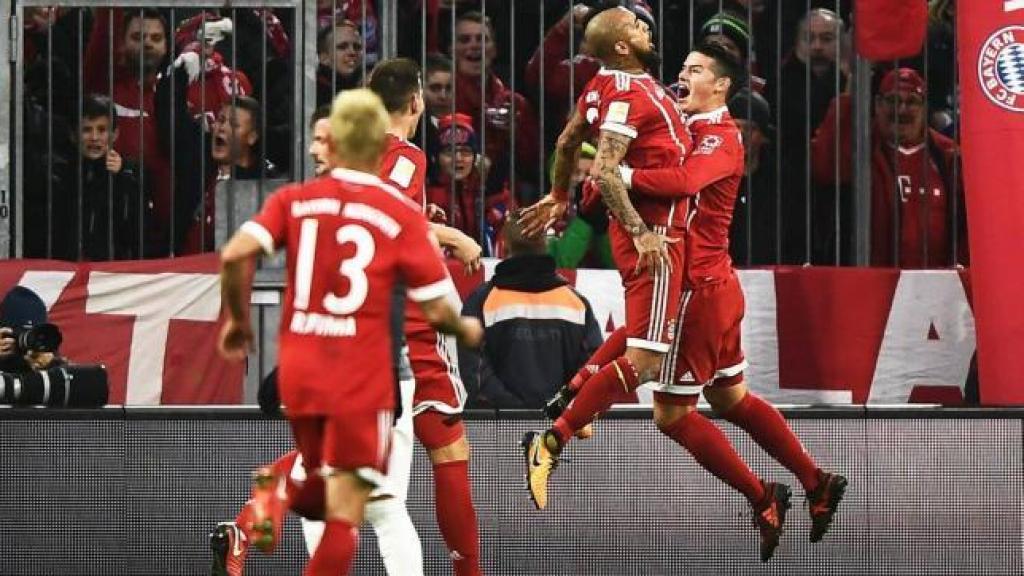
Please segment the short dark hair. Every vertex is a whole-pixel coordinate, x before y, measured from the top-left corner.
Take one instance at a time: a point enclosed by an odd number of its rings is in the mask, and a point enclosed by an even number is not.
[[[328,103],[319,107],[315,110],[311,116],[309,124],[312,129],[319,120],[327,119],[330,117],[331,107]]]
[[[518,223],[523,213],[521,209],[517,209],[510,212],[503,226],[503,234],[507,255],[510,257],[522,255],[539,254],[547,254],[547,248],[546,240],[544,235],[539,235],[531,237],[527,237],[523,232],[522,226]]]
[[[474,22],[482,25],[487,28],[487,32],[491,35],[491,39],[497,41],[494,37],[495,31],[490,18],[481,12],[476,10],[471,10],[457,17],[455,24],[457,28],[458,23],[465,21]],[[455,39],[454,37],[455,33],[452,29],[452,42],[453,44]]]
[[[103,118],[101,117],[110,118],[110,130],[116,130],[117,126],[116,114],[112,113],[113,107],[111,99],[103,95],[97,94],[87,94],[82,101],[82,105],[81,120]]]
[[[250,115],[253,128],[260,140],[262,140],[261,125],[262,112],[260,102],[251,96],[237,96],[232,100],[225,102],[225,105],[236,107],[235,108],[247,111]]]
[[[435,72],[440,71],[452,73],[453,65],[451,59],[439,54],[428,54],[425,59],[425,67],[424,76],[429,75]]]
[[[161,24],[163,28],[165,36],[165,42],[170,42],[167,38],[170,34],[168,24],[163,14],[160,10],[153,8],[133,9],[129,8],[124,10],[124,15],[122,19],[122,34],[126,34],[129,25],[131,21],[140,17],[144,20],[158,20]]]
[[[410,100],[421,88],[421,82],[419,66],[411,60],[406,58],[395,58],[379,62],[374,68],[370,76],[368,87],[381,98],[387,111],[392,114],[401,111],[408,105]]]
[[[740,61],[726,48],[719,42],[713,39],[705,39],[692,49],[710,58],[714,61],[712,68],[717,78],[727,77],[730,81],[730,87],[726,95],[727,101],[746,84],[746,73]]]

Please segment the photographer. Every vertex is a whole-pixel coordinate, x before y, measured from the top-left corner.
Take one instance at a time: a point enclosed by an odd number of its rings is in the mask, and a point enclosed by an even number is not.
[[[62,339],[59,329],[54,325],[47,322],[46,306],[39,296],[29,289],[21,286],[15,286],[5,296],[0,304],[0,372],[9,373],[23,373],[31,371],[39,371],[67,364],[59,353],[59,349]]]

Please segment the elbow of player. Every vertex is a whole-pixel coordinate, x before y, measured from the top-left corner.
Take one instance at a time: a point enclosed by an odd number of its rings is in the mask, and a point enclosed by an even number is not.
[[[422,302],[420,306],[427,322],[430,326],[439,331],[447,328],[451,318],[456,314],[451,308],[446,299],[442,297]]]

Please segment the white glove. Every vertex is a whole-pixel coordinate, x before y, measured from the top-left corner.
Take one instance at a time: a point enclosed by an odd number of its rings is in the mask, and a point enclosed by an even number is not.
[[[619,165],[619,172],[627,190],[631,190],[632,186],[632,179],[633,169],[627,166],[623,165]]]
[[[221,18],[220,20],[212,21],[206,21],[202,30],[202,39],[206,46],[212,46],[220,42],[233,33],[233,24],[231,18]]]
[[[189,83],[195,82],[199,76],[201,71],[201,59],[198,53],[191,51],[187,51],[179,55],[172,65],[176,68],[184,68],[188,76]]]

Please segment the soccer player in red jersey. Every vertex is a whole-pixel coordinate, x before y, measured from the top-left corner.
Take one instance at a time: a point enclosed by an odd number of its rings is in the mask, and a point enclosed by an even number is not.
[[[607,342],[594,356],[606,356],[608,361],[592,376],[571,405],[547,432],[528,432],[523,440],[530,494],[538,509],[547,504],[547,482],[561,449],[576,432],[581,430],[625,392],[631,392],[644,382],[658,381],[664,358],[669,349],[682,288],[683,256],[682,240],[687,208],[687,198],[628,193],[617,169],[622,161],[638,168],[664,168],[680,166],[691,141],[676,110],[673,95],[644,71],[658,59],[647,24],[626,8],[613,8],[597,13],[586,26],[584,44],[605,65],[585,87],[573,115],[558,139],[551,193],[524,211],[524,234],[540,233],[566,212],[566,191],[581,143],[592,131],[599,131],[598,151],[590,172],[613,219],[609,227],[613,255],[622,278],[626,297],[625,353],[608,353],[623,342]]]
[[[688,218],[685,287],[677,330],[660,384],[655,389],[655,422],[662,432],[689,451],[702,466],[743,494],[753,507],[755,524],[761,532],[761,561],[768,561],[776,548],[789,505],[790,489],[785,485],[760,481],[740,458],[724,433],[695,409],[700,392],[720,416],[744,429],[765,451],[793,473],[805,488],[812,524],[810,541],[819,541],[829,527],[847,485],[845,477],[818,469],[777,409],[749,391],[742,375],[747,364],[741,348],[740,329],[745,307],[743,294],[728,253],[729,230],[744,166],[744,151],[740,133],[725,107],[729,96],[739,87],[744,73],[738,60],[721,45],[707,41],[688,55],[678,78],[685,95],[679,100],[695,145],[683,167],[651,170],[622,168],[624,178],[634,191],[650,194],[686,195],[694,197]]]
[[[328,178],[282,188],[268,199],[259,215],[243,225],[222,251],[222,296],[229,314],[220,338],[220,350],[226,358],[243,359],[253,339],[244,289],[245,268],[260,251],[272,253],[279,247],[286,247],[288,275],[281,325],[280,354],[280,394],[308,475],[318,474],[324,478],[326,526],[322,542],[306,567],[305,575],[347,574],[355,553],[364,506],[373,487],[384,480],[394,399],[391,371],[380,368],[390,364],[390,315],[392,286],[404,281],[410,298],[420,303],[429,323],[442,332],[453,334],[469,345],[478,345],[483,330],[475,320],[460,318],[446,297],[454,289],[418,208],[377,177],[388,117],[378,96],[362,88],[341,94],[332,106],[330,147],[335,166]]]
[[[433,468],[435,509],[438,526],[448,547],[456,576],[480,576],[478,528],[468,471],[469,447],[460,417],[467,394],[459,376],[456,345],[453,338],[440,334],[426,322],[424,315],[414,303],[407,302],[404,331],[415,383],[413,399],[413,425],[416,437],[427,450]],[[400,58],[379,62],[370,76],[368,87],[381,97],[390,116],[390,123],[380,176],[426,210],[425,191],[426,158],[422,150],[407,140],[416,132],[424,107],[420,68],[411,60]],[[475,241],[459,230],[442,224],[432,223],[431,228],[442,246],[450,249],[470,274],[478,268],[481,249]]]

